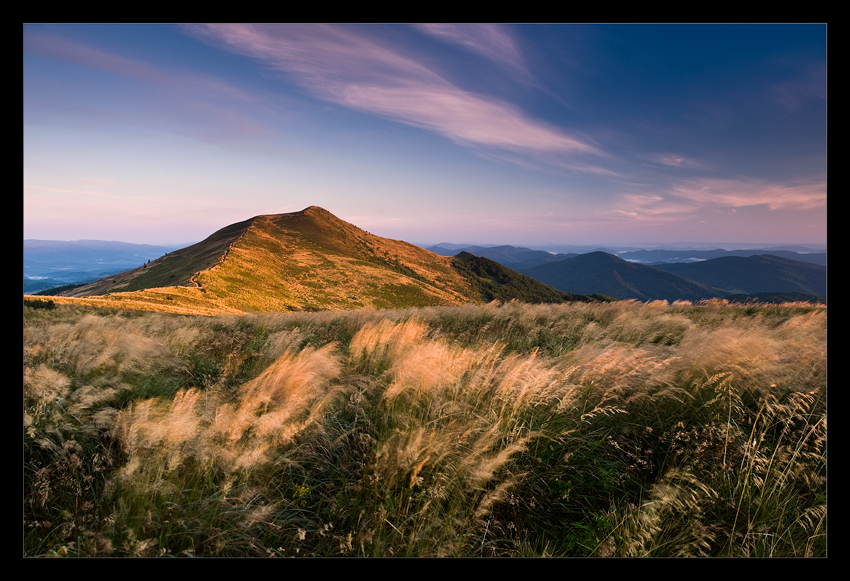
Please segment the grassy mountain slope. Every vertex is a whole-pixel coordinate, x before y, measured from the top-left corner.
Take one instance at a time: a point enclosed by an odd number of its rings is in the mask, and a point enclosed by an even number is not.
[[[404,242],[386,239],[369,234],[316,206],[297,213],[257,217],[255,227],[250,228],[221,265],[197,276],[202,288],[216,296],[228,296],[230,305],[263,311],[305,309],[418,306],[461,304],[479,298],[472,294],[470,285],[451,268],[451,261]]]
[[[723,296],[724,292],[653,267],[630,263],[605,252],[593,252],[587,254],[521,271],[520,272],[564,292],[581,293],[598,293],[622,299],[648,300],[653,299],[676,300],[695,300]]]
[[[153,288],[176,286],[198,286],[193,281],[193,277],[199,272],[211,268],[221,261],[231,246],[250,226],[254,219],[230,225],[216,232],[200,243],[169,253],[145,265],[62,293],[63,296],[81,296],[104,295],[109,293],[138,291]]]
[[[451,258],[439,256],[411,244],[372,235],[336,217],[322,208],[313,206],[300,212],[259,216],[220,230],[201,243],[176,251],[145,266],[66,292],[65,296],[84,297],[87,303],[129,308],[148,308],[170,312],[199,314],[331,309],[418,307],[436,305],[456,305],[489,301],[495,296],[503,300],[538,296],[542,288],[544,297],[557,292],[539,285],[532,291],[498,282],[487,282]]]

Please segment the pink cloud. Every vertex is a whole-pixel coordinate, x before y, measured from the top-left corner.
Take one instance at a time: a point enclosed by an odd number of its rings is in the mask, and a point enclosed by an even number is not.
[[[733,179],[698,179],[678,183],[662,193],[624,193],[620,195],[613,211],[614,215],[640,222],[663,223],[680,220],[687,217],[695,218],[707,210],[726,212],[734,212],[739,208],[758,206],[767,206],[767,210],[806,211],[826,207],[826,184],[822,182],[800,185],[792,185]]]
[[[640,220],[651,219],[655,221],[665,219],[680,219],[683,215],[695,211],[694,205],[666,199],[658,194],[636,194],[628,193],[621,195],[614,212],[617,215]]]
[[[505,102],[465,91],[453,85],[427,66],[356,33],[351,28],[322,25],[215,25],[188,27],[191,33],[221,45],[230,50],[259,60],[271,69],[287,73],[302,86],[321,99],[433,131],[465,145],[482,146],[530,154],[545,152],[604,154],[597,147],[525,115],[517,108]]]
[[[418,83],[410,86],[400,87],[378,87],[370,85],[348,85],[336,99],[341,104],[389,117],[401,122],[435,131],[460,143],[489,146],[513,151],[601,153],[596,148],[525,117],[521,112],[506,103],[486,99],[445,85],[440,86]]]
[[[507,65],[512,68],[521,69],[523,64],[523,60],[519,50],[513,39],[503,27],[495,24],[453,24],[441,23],[439,24],[421,24],[416,26],[422,31],[445,42],[461,46],[499,64]]]
[[[697,206],[724,206],[732,208],[759,205],[766,205],[772,210],[809,210],[826,206],[826,183],[821,181],[798,185],[771,183],[754,180],[724,179],[699,179],[682,182],[673,187],[670,193],[678,198],[687,200]]]

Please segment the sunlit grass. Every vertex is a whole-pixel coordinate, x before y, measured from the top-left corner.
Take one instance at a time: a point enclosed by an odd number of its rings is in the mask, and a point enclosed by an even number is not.
[[[804,303],[742,307],[715,301],[696,305],[678,302],[541,305],[519,304],[206,317],[96,309],[58,303],[54,310],[25,308],[24,349],[25,555],[33,556],[826,556],[826,308]]]

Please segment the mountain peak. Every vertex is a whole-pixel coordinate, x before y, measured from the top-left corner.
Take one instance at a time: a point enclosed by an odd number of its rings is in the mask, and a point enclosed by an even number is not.
[[[277,311],[337,308],[385,308],[436,305],[457,305],[481,300],[472,284],[453,268],[452,261],[405,242],[386,239],[370,234],[339,218],[325,209],[315,205],[296,212],[262,215],[222,229],[205,241],[165,256],[147,265],[73,290],[73,296],[108,295],[128,301],[160,303],[170,308],[179,306],[188,312],[227,311]]]
[[[312,205],[299,211],[278,213],[276,214],[262,214],[254,217],[250,220],[255,220],[259,218],[270,218],[274,219],[283,218],[305,216],[307,217],[331,219],[343,221],[327,210],[319,206]]]
[[[297,212],[263,215],[223,228],[200,243],[175,251],[141,267],[69,291],[68,296],[86,297],[101,296],[109,303],[176,312],[203,314],[328,309],[418,307],[436,305],[459,305],[493,299],[561,302],[566,298],[563,294],[517,274],[494,262],[468,254],[459,260],[443,257],[403,241],[387,239],[366,232],[318,206],[311,206]]]
[[[331,216],[336,217],[331,213],[323,208],[315,205],[311,205],[300,212],[300,213],[305,215],[320,216]]]
[[[261,217],[274,222],[285,222],[293,224],[300,223],[302,228],[307,223],[312,224],[312,227],[322,229],[331,226],[338,228],[357,228],[352,224],[348,223],[320,206],[312,205],[300,211],[289,213],[266,215]],[[308,219],[305,224],[304,218]]]

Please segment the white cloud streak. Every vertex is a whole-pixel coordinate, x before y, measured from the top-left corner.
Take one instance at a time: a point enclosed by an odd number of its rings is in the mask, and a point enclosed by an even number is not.
[[[821,181],[799,185],[770,183],[755,180],[725,179],[697,179],[679,183],[673,187],[671,193],[675,196],[702,207],[723,206],[731,208],[759,205],[765,205],[772,210],[810,210],[826,206],[826,183]]]
[[[695,179],[677,183],[661,194],[624,193],[619,198],[615,214],[636,219],[659,219],[679,217],[705,210],[734,210],[738,208],[757,206],[766,206],[768,210],[805,211],[826,207],[826,183],[821,181],[805,184],[781,184],[754,180],[732,179]]]
[[[321,99],[438,133],[466,146],[486,147],[533,155],[544,153],[605,155],[598,148],[546,124],[530,118],[513,105],[491,97],[476,95],[458,88],[424,65],[356,33],[352,28],[326,25],[216,25],[187,27],[191,33],[233,51],[256,59],[272,69],[288,74],[301,86]]]
[[[419,30],[444,42],[460,46],[470,51],[486,58],[500,65],[519,70],[523,70],[523,60],[519,50],[513,39],[501,26],[494,24],[442,24],[421,24],[416,26]]]

